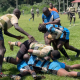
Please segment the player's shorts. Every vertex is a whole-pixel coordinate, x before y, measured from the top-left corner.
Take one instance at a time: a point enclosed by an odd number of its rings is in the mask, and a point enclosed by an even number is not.
[[[75,17],[75,13],[70,13],[70,17]]]
[[[36,13],[39,14],[39,12]]]
[[[34,17],[34,12],[31,12],[32,17]]]
[[[70,13],[71,12],[67,12],[68,16]]]
[[[29,46],[30,45],[29,40],[26,40],[26,41],[22,43],[20,49],[17,54],[17,57],[22,60],[25,53],[26,54],[28,52]]]
[[[55,61],[51,62],[48,69],[54,70],[58,70],[57,71],[62,68],[65,69],[65,64],[57,61],[56,59]]]
[[[0,28],[0,40],[4,40],[2,32],[2,28]]]

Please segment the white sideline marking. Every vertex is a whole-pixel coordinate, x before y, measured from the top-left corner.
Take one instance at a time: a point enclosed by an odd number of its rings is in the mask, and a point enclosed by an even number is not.
[[[75,26],[72,26],[68,27],[68,29],[70,29],[74,27]]]

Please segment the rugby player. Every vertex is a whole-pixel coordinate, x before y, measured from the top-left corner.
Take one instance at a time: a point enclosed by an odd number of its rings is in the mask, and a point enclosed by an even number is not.
[[[39,17],[39,8],[36,9],[37,17]]]
[[[69,15],[70,17],[70,11],[69,13],[70,4],[69,7],[68,6],[67,11],[68,19],[70,19]]]
[[[70,16],[70,25],[71,27],[72,18],[74,18],[73,26],[74,25],[75,27],[75,7],[73,7],[73,5],[69,8]]]
[[[58,11],[55,7],[55,5],[54,7],[52,3],[50,3],[49,6],[49,8],[50,6],[49,11],[56,11],[58,14]]]
[[[19,27],[18,22],[19,17],[20,18],[21,13],[19,9],[14,9],[13,14],[7,14],[0,17],[0,76],[4,76],[4,75],[1,70],[2,70],[2,64],[4,55],[6,51],[6,49],[4,45],[4,40],[2,32],[3,29],[5,35],[7,35],[7,36],[15,38],[19,40],[25,38],[21,36],[17,36],[8,32],[8,29],[12,27],[13,25],[15,29],[20,32],[24,34],[29,37],[32,37],[27,35],[29,34],[23,30],[23,29]]]
[[[19,75],[21,76],[25,73],[28,68],[27,66],[31,66],[32,68],[32,70],[45,72],[46,73],[50,73],[55,75],[62,76],[76,77],[80,77],[80,72],[72,71],[68,72],[67,70],[78,69],[80,69],[80,64],[70,65],[72,66],[68,65],[64,64],[66,63],[62,63],[57,60],[58,59],[60,58],[60,54],[59,51],[55,50],[53,55],[52,53],[51,56],[52,56],[54,60],[52,62],[48,61],[46,61],[46,60],[42,58],[38,58],[37,56],[31,55],[30,58],[25,56],[29,54],[25,54],[24,59],[26,60],[24,61],[23,59],[22,64],[20,64],[22,63],[18,64],[18,68],[21,69],[19,70],[23,72],[24,73]],[[5,58],[4,59],[5,62],[9,62],[11,61],[7,59],[10,59],[7,57]]]
[[[28,20],[31,21],[29,20],[33,18],[33,22],[34,20],[34,10],[32,6],[31,12],[31,16],[33,16]]]
[[[51,11],[51,13],[47,7],[44,7],[43,10],[42,18],[43,22],[43,24],[47,25],[48,24],[54,24],[61,25],[60,22],[60,18],[58,13],[54,11]],[[47,38],[49,34],[49,32],[45,32],[47,33],[44,33],[44,38],[46,46],[47,45],[51,45],[51,42],[54,47],[54,49],[57,49],[54,41],[52,40],[50,40]],[[66,52],[64,48],[60,49],[61,53],[69,60],[70,60],[70,58]]]
[[[56,46],[57,44],[57,49],[61,49],[64,44],[64,46],[65,48],[73,51],[77,52],[76,56],[74,57],[78,57],[80,53],[80,50],[77,49],[72,46],[69,45],[69,35],[70,33],[68,29],[62,26],[55,25],[51,24],[46,25],[40,24],[38,28],[39,31],[45,33],[48,31],[49,32],[52,34],[52,33],[56,34],[56,33],[60,34],[59,33],[61,34],[60,39],[59,37],[55,38],[57,37],[54,38],[58,40],[59,41],[55,43],[57,43]],[[58,30],[62,31],[62,34],[59,32],[58,31]]]

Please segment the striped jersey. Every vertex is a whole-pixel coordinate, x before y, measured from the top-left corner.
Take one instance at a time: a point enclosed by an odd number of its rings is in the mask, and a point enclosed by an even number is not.
[[[7,14],[0,17],[0,28],[2,28],[4,30],[6,27],[8,29],[12,27],[14,25],[12,24],[18,23],[18,18],[13,14]]]
[[[37,51],[32,54],[38,56],[38,57],[45,57],[45,56],[48,56],[51,50],[54,50],[52,46],[46,45],[45,44],[40,44],[36,42],[30,44],[30,49],[34,49],[34,51]],[[37,52],[38,51],[38,52]],[[37,53],[37,54],[36,54]]]
[[[75,8],[74,7],[70,7],[70,13],[75,13]]]

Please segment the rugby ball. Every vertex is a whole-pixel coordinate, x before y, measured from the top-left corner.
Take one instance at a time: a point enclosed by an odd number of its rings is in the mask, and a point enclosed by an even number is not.
[[[56,35],[57,34],[49,34],[48,37],[48,39],[53,40],[51,39],[55,39]]]

